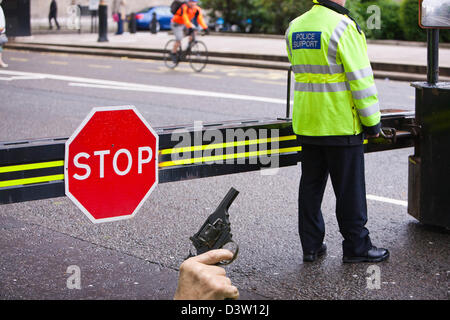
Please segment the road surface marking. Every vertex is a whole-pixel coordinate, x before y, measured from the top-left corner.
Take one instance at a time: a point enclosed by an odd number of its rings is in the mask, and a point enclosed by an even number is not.
[[[216,79],[221,79],[221,77],[220,76],[212,75],[202,74],[194,73],[196,74],[192,74],[192,76],[197,77],[205,78]]]
[[[102,65],[94,64],[90,64],[87,66],[91,68],[106,69],[111,69],[112,67],[113,66],[107,65]]]
[[[26,58],[11,57],[10,59],[9,57],[9,60],[14,61],[24,62],[28,62],[30,60]]]
[[[74,82],[70,82],[69,85],[79,87],[86,87],[102,89],[122,90],[127,91],[152,92],[161,94],[186,95],[207,97],[216,98],[220,98],[240,100],[254,101],[261,102],[279,104],[286,104],[286,101],[282,99],[277,99],[253,96],[242,95],[222,93],[187,89],[176,88],[166,87],[162,87],[139,85],[134,86],[130,85],[124,86],[107,85],[99,84],[86,83]]]
[[[226,76],[233,77],[248,78],[264,80],[283,80],[287,79],[287,76],[285,72],[246,72],[248,73],[240,72],[228,72]]]
[[[140,59],[127,57],[125,56],[126,57],[121,57],[121,60],[125,60],[133,62],[145,63],[146,64],[153,64],[157,62],[156,60]]]
[[[0,78],[0,81],[5,81],[22,80],[31,80],[44,79],[44,77],[37,75],[23,75],[21,76],[13,76],[4,78]]]
[[[286,86],[286,82],[278,82],[274,81],[258,80],[252,80],[252,82],[265,84],[278,85]]]
[[[244,95],[228,93],[207,91],[172,87],[159,86],[107,80],[79,77],[67,76],[51,74],[25,72],[6,70],[0,70],[0,75],[25,76],[31,77],[30,76],[53,80],[64,81],[69,82],[71,86],[75,86],[110,89],[117,90],[124,90],[146,92],[161,94],[182,95],[216,98],[239,100],[260,102],[286,105],[286,99],[280,99],[257,96]]]
[[[377,201],[384,202],[392,204],[399,205],[407,207],[408,206],[408,202],[406,201],[399,200],[383,197],[379,196],[371,195],[368,194],[366,197],[367,199]]]
[[[148,69],[144,69],[140,68],[136,70],[139,72],[150,73],[158,73],[160,74],[164,72],[165,71],[160,70]]]

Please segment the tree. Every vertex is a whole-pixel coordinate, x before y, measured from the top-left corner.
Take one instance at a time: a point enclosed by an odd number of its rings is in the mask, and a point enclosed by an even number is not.
[[[254,7],[257,8],[256,11],[258,18],[260,18],[262,22],[260,28],[262,32],[280,34],[284,34],[290,22],[291,21],[308,10],[312,7],[312,0],[286,0],[282,1],[276,0],[253,0]]]
[[[251,10],[252,6],[252,1],[228,0],[201,0],[200,4],[202,8],[211,10],[210,17],[214,19],[221,17],[226,21],[224,22],[231,24],[242,25],[243,21],[248,14]]]
[[[414,0],[403,0],[400,6],[400,20],[404,35],[406,40],[418,41],[422,41],[426,40],[426,32],[418,26],[418,18],[419,8],[418,1]]]
[[[210,16],[214,19],[220,16],[224,19],[226,23],[235,24],[242,27],[247,19],[251,19],[253,25],[252,32],[261,32],[268,33],[283,34],[288,26],[290,21],[308,10],[312,5],[312,0],[250,0],[246,1],[234,0],[201,0],[201,5],[206,9],[211,9]]]
[[[375,39],[395,39],[400,40],[404,38],[402,29],[400,24],[400,20],[398,15],[400,4],[393,0],[380,0],[376,1],[373,0],[369,1],[364,1],[361,5],[360,12],[363,20],[360,21],[360,24],[368,38]],[[379,21],[380,23],[379,28],[373,28],[370,24],[370,19],[375,12],[369,9],[374,7],[379,9],[379,15],[380,13]]]

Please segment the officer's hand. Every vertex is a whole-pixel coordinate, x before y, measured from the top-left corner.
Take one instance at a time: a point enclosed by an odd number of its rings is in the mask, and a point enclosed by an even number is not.
[[[227,276],[224,268],[214,265],[221,261],[232,259],[233,255],[231,251],[224,249],[212,250],[198,256],[190,258],[185,261],[181,264],[177,289],[174,298],[176,300],[223,300],[226,298],[236,299],[240,296],[237,288],[231,284],[231,280]]]
[[[205,35],[209,35],[210,33],[210,32],[209,28],[205,29],[204,28]]]
[[[367,135],[367,138],[370,139],[377,138],[381,135],[379,133],[375,135]]]

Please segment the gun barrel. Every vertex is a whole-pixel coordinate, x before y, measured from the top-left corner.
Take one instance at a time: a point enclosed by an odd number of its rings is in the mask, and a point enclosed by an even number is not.
[[[239,193],[239,191],[238,191],[232,187],[231,188],[226,195],[219,205],[218,208],[223,208],[227,211]]]

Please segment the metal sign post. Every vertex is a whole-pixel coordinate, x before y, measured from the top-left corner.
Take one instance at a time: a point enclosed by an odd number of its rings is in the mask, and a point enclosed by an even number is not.
[[[418,82],[411,85],[416,88],[416,127],[419,133],[415,146],[415,152],[409,159],[408,213],[426,224],[450,228],[450,184],[450,160],[450,83],[439,82],[439,28],[450,28],[450,0],[446,0],[437,2],[433,0],[420,0],[419,26],[427,29],[428,41],[428,61],[427,82]]]

